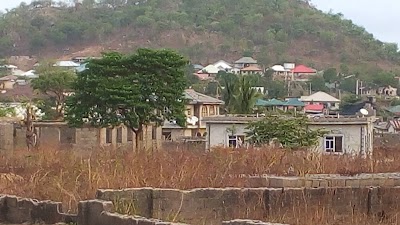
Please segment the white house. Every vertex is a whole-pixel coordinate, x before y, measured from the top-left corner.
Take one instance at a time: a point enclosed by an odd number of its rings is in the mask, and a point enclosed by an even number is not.
[[[211,75],[215,75],[219,73],[218,72],[221,70],[219,69],[215,66],[211,64],[205,67],[197,73],[206,73]]]
[[[61,67],[74,69],[80,66],[81,65],[72,61],[58,61],[52,66]]]
[[[339,109],[340,100],[324,92],[320,91],[308,96],[302,96],[300,97],[300,101],[304,102],[306,105],[323,105],[325,109],[335,110]]]
[[[322,129],[328,132],[324,137],[321,137],[319,143],[314,150],[321,153],[348,154],[370,154],[373,150],[373,127],[374,118],[370,117],[321,117],[319,118],[309,119],[309,129]],[[250,116],[245,117],[243,116],[219,116],[217,117],[213,117],[205,118],[207,134],[206,141],[206,149],[210,149],[217,146],[226,147],[231,147],[235,148],[241,145],[246,146],[246,135],[248,123],[252,121],[262,120],[262,117]]]
[[[219,60],[219,61],[213,64],[213,65],[221,71],[223,71],[230,72],[232,69],[233,68],[232,65],[223,60]]]

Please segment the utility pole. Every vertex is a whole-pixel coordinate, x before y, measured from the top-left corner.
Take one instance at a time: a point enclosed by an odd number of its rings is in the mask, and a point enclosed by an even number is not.
[[[356,96],[360,95],[359,94],[359,81],[357,78],[356,83]]]

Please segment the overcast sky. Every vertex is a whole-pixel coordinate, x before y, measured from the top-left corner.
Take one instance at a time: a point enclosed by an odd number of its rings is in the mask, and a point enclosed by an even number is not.
[[[397,21],[400,21],[400,14],[397,12],[400,11],[400,0],[311,0],[312,4],[316,5],[320,9],[327,12],[331,9],[335,12],[340,12],[344,14],[346,18],[353,20],[353,22],[366,28],[366,30],[382,41],[389,42],[395,42],[400,43],[400,30],[396,28]],[[4,10],[6,8],[11,8],[20,4],[21,0],[0,0],[0,10]],[[25,2],[29,2],[32,0],[25,0]]]

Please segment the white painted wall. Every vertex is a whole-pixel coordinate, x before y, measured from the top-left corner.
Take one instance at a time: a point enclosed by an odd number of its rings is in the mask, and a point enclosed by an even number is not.
[[[329,130],[330,134],[337,135],[343,135],[343,147],[344,153],[355,154],[359,154],[361,151],[361,128],[364,127],[364,147],[365,145],[364,153],[372,153],[373,145],[373,127],[372,123],[369,125],[361,125],[357,124],[351,125],[336,125],[332,124],[324,125],[309,125],[310,129],[324,129]],[[223,147],[228,147],[228,136],[232,135],[226,131],[233,126],[234,126],[236,130],[235,135],[245,135],[247,124],[227,124],[207,123],[207,138],[206,149],[208,150],[211,148],[220,146]],[[324,146],[324,138],[320,138],[319,146],[316,146],[315,151],[322,153],[325,153]]]

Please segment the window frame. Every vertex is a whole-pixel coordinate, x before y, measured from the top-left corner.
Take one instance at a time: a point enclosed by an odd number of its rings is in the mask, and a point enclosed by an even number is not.
[[[325,153],[338,154],[343,154],[345,153],[344,148],[344,136],[342,135],[325,135],[323,141],[323,149]],[[339,152],[336,147],[337,138],[339,139],[340,137],[341,141],[341,147]]]

